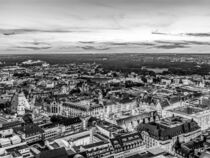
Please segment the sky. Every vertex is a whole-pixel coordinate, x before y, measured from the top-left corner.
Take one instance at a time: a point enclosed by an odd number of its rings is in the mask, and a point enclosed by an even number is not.
[[[11,53],[101,53],[209,53],[210,47],[210,0],[0,0],[0,53],[4,54]]]

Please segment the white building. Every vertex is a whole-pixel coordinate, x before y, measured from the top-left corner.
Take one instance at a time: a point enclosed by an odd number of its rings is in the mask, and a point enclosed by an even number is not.
[[[202,97],[200,99],[196,99],[196,100],[185,103],[180,107],[176,107],[169,109],[165,111],[166,116],[171,116],[173,115],[183,117],[189,119],[194,119],[198,124],[201,128],[201,130],[205,130],[209,128],[210,128],[210,110],[209,105],[210,101],[208,98]]]
[[[90,100],[81,100],[83,101],[73,102],[69,102],[63,103],[62,108],[63,112],[65,116],[75,117],[80,116],[88,116],[99,117],[97,118],[103,117],[104,113],[103,114],[104,110],[103,105],[98,104],[93,102]]]

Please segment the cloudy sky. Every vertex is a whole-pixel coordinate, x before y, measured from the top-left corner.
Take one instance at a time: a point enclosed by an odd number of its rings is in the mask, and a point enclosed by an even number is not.
[[[148,53],[209,53],[210,47],[210,0],[0,0],[0,53],[91,53]]]

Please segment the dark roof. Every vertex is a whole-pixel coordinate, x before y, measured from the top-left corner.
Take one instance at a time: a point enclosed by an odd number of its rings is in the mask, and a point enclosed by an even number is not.
[[[189,155],[194,153],[195,149],[202,149],[202,147],[203,149],[205,142],[206,144],[205,139],[200,139],[202,138],[198,137],[197,138],[193,140],[186,143],[180,143],[179,140],[177,140],[174,146],[175,152],[179,153],[181,155],[189,156]]]
[[[98,146],[106,144],[105,142],[101,141],[91,144],[89,144],[82,146],[86,149],[95,147],[99,147]]]
[[[1,128],[0,129],[1,130],[3,130],[11,128],[16,128],[14,127],[22,126],[20,125],[24,122],[18,121],[15,121],[11,122],[3,123]]]
[[[18,131],[16,132],[20,131],[26,134],[27,135],[25,136],[30,135],[41,133],[44,133],[44,130],[37,125],[32,123],[30,124],[24,124],[23,126],[15,128],[15,131]]]
[[[137,154],[127,157],[130,158],[149,158],[155,156],[153,154],[149,153],[145,153],[141,154]]]
[[[171,104],[172,104],[176,103],[180,101],[180,97],[176,96],[172,96],[172,98],[171,96],[169,100]]]
[[[193,120],[188,120],[182,123],[181,122],[174,127],[169,127],[166,125],[162,124],[158,122],[151,122],[144,124],[146,123],[142,123],[138,126],[138,130],[140,131],[144,131],[148,132],[150,136],[156,139],[161,140],[166,140],[170,139],[175,136],[177,136],[183,133],[186,133],[194,131],[200,129],[200,128],[197,123]],[[176,120],[180,118],[176,117],[174,118],[174,122],[171,122],[171,124],[174,123],[176,123]]]
[[[125,143],[134,142],[132,141],[139,140],[143,140],[140,133],[138,132],[134,132],[136,133],[132,133],[121,135],[119,135],[112,139],[110,139],[111,142],[113,147],[115,148],[116,146],[121,145],[119,146],[123,147]]]
[[[165,100],[160,101],[161,107],[164,108],[170,106],[170,104],[168,100],[167,99],[163,99]]]
[[[86,152],[80,152],[70,155],[68,155],[68,158],[87,158],[87,156]]]
[[[51,122],[55,124],[62,124],[66,126],[67,126],[80,123],[82,122],[80,118],[78,117],[71,118],[60,116],[52,116],[51,118]]]
[[[166,152],[162,152],[157,154],[153,154],[149,152],[145,152],[137,154],[127,157],[128,158],[154,158],[154,157],[162,155],[162,157],[167,156],[168,158],[168,156],[172,157],[172,155]]]
[[[44,151],[40,153],[39,158],[68,158],[67,152],[66,152],[65,148],[59,148],[57,149]]]

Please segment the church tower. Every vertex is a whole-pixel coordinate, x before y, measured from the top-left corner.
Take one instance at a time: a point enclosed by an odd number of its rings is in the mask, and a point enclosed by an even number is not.
[[[23,92],[18,92],[20,93],[15,93],[13,97],[12,96],[11,105],[11,112],[16,113],[19,115],[24,115],[25,113],[26,108],[27,110],[31,110],[31,107]]]

